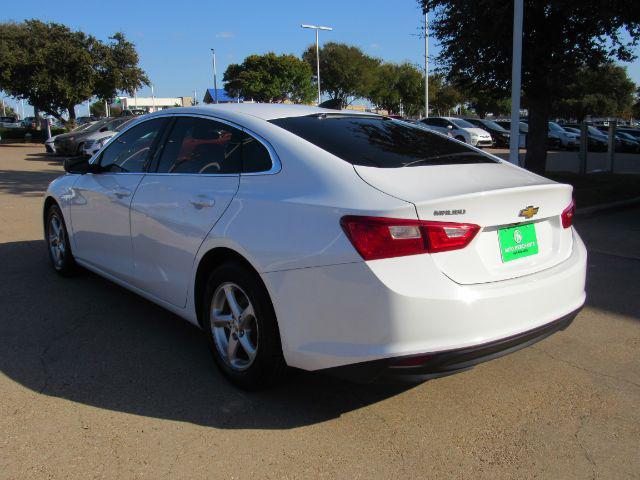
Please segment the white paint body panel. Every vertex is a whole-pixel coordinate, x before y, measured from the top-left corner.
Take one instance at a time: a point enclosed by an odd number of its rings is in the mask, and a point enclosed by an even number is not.
[[[237,124],[267,140],[279,158],[282,168],[270,175],[196,175],[118,174],[66,175],[52,182],[46,194],[60,203],[79,263],[196,324],[195,273],[202,258],[214,248],[229,248],[244,257],[261,276],[273,303],[279,323],[285,359],[290,366],[313,370],[390,357],[466,347],[510,336],[553,321],[583,305],[587,253],[575,230],[559,227],[559,214],[570,201],[571,189],[505,163],[384,169],[355,167],[265,120],[321,112],[313,107],[242,104],[163,111],[157,115],[190,114],[209,116]],[[338,224],[343,215],[362,215],[431,220],[435,209],[467,209],[464,216],[437,219],[481,224],[483,230],[466,250],[363,262]],[[499,251],[486,233],[496,226],[521,221],[517,210],[531,204],[540,205],[540,238],[558,238],[556,243],[542,245],[539,258],[549,263],[498,265],[494,260]],[[195,198],[213,201],[211,208],[195,209],[189,202]],[[132,191],[126,199],[110,196],[117,188]]]
[[[226,209],[238,189],[239,175],[216,176],[212,175],[191,175],[147,174],[140,183],[131,206],[131,239],[133,254],[136,286],[176,306],[185,307],[188,288],[192,274],[195,255],[211,228]]]
[[[70,207],[70,223],[73,233],[74,255],[79,259],[96,266],[111,274],[128,281],[133,280],[133,260],[131,244],[129,208],[137,187],[144,175],[136,174],[103,173],[98,175],[92,174],[81,175],[73,185],[73,201]]]
[[[270,273],[263,276],[271,288],[280,325],[287,362],[307,370],[313,370],[397,356],[434,352],[473,346],[507,337],[544,325],[579,308],[585,301],[586,249],[575,232],[572,257],[556,267],[527,277],[479,285],[459,285],[440,274],[429,255]]]

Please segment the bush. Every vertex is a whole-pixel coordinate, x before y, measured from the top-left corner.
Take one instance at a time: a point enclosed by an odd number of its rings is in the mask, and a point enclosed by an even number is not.
[[[27,133],[31,133],[31,141],[36,141],[43,142],[47,139],[47,134],[46,130],[38,130],[23,128],[0,128],[0,138],[3,140],[24,140]],[[59,127],[51,127],[51,135],[53,136],[66,133],[66,129]]]

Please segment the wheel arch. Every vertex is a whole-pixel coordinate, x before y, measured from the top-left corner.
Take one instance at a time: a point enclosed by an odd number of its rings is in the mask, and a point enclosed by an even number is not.
[[[58,202],[53,196],[49,195],[45,198],[45,199],[43,207],[43,227],[46,228],[47,214],[51,206],[55,205],[59,208],[61,207],[60,206]]]
[[[270,292],[256,268],[242,255],[235,250],[227,247],[215,247],[205,253],[200,260],[195,275],[193,294],[193,299],[197,321],[200,327],[203,327],[202,308],[202,300],[206,287],[208,277],[213,269],[227,261],[234,261],[239,263],[254,273],[265,290],[271,303],[272,309],[274,307]]]

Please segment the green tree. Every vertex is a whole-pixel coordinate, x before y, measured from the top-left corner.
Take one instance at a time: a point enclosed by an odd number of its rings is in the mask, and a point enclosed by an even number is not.
[[[636,86],[629,77],[624,67],[609,62],[595,67],[582,67],[564,89],[564,95],[554,106],[553,110],[556,115],[576,119],[581,122],[587,115],[598,116],[617,116],[624,117],[630,115],[634,100],[634,94]]]
[[[109,44],[104,44],[94,37],[79,31],[73,31],[64,25],[53,23],[45,23],[38,20],[27,20],[21,23],[0,23],[0,88],[15,97],[28,100],[36,111],[43,111],[61,120],[62,112],[67,112],[71,123],[75,120],[75,106],[86,101],[95,95],[101,98],[113,97],[116,90],[130,91],[146,81],[146,76],[137,66],[137,55],[132,45],[120,33],[113,36]]]
[[[128,41],[122,32],[118,32],[109,38],[109,43],[99,43],[95,51],[95,64],[93,93],[100,99],[109,101],[116,97],[117,92],[125,92],[130,95],[134,95],[136,90],[150,83],[146,74],[138,65],[139,57],[134,44]]]
[[[381,61],[369,56],[357,47],[340,43],[328,42],[319,50],[321,86],[322,92],[329,94],[332,99],[340,100],[343,105],[347,105],[356,98],[369,98],[376,82],[376,75]],[[310,45],[301,56],[315,72],[316,68],[316,54],[315,45]]]
[[[529,110],[529,145],[526,156],[526,167],[537,172],[544,172],[546,164],[546,151],[548,122],[554,103],[561,99],[563,85],[570,81],[583,66],[600,64],[610,59],[629,61],[634,58],[633,50],[640,34],[640,3],[626,0],[566,0],[562,1],[542,0],[525,0],[524,5],[522,75],[523,106]],[[441,45],[440,62],[450,75],[466,77],[482,88],[509,93],[511,72],[513,3],[500,0],[418,0],[422,7],[433,13],[430,28]]]
[[[637,121],[640,117],[640,87],[638,87],[635,94],[635,101],[631,109],[631,117],[636,119]]]
[[[223,76],[225,91],[231,96],[236,97],[240,96],[260,102],[276,102],[280,103],[286,100],[296,103],[307,103],[313,98],[312,72],[309,66],[294,55],[278,55],[271,52],[263,55],[253,55],[246,57],[242,64],[233,64],[229,65]]]
[[[402,108],[406,116],[417,116],[423,111],[424,103],[424,78],[422,72],[410,63],[397,64],[391,63],[384,63],[378,67],[376,78],[369,96],[370,101],[377,106],[397,115]]]
[[[35,107],[59,118],[63,111],[67,111],[71,120],[75,118],[74,106],[86,100],[92,95],[92,79],[93,60],[92,51],[96,39],[81,32],[74,32],[63,25],[53,23],[48,24],[35,20],[28,20],[21,24],[0,24],[0,69],[3,73],[0,79],[0,87],[15,97],[26,99]]]
[[[5,101],[1,99],[0,104],[0,114],[4,116],[12,117],[16,117],[17,116],[16,111],[10,106],[3,102]]]
[[[447,81],[446,77],[442,73],[438,73],[429,76],[429,107],[430,111],[434,111],[439,115],[447,115],[451,109],[464,102],[464,97],[462,94],[454,85]]]
[[[481,86],[473,84],[466,84],[460,81],[457,85],[464,94],[468,106],[481,118],[485,118],[490,113],[497,115],[506,115],[510,113],[511,103],[510,99],[504,92],[496,91],[491,89],[483,88]]]
[[[100,100],[99,100],[90,104],[90,113],[91,115],[99,118],[101,117],[105,117],[106,113],[104,101]]]

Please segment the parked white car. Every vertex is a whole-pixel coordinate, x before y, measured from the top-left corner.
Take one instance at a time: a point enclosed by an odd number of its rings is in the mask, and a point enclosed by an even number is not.
[[[418,121],[437,131],[444,133],[450,133],[456,139],[477,147],[489,147],[493,145],[493,141],[491,135],[486,131],[460,118],[448,117],[427,117]]]
[[[83,140],[82,149],[83,155],[91,157],[107,144],[110,139],[120,131],[127,127],[126,125],[139,117],[128,116],[126,117],[118,117],[106,125],[107,130],[103,131],[101,129],[88,136]]]
[[[564,149],[575,149],[579,148],[580,142],[580,135],[566,130],[560,125],[555,122],[548,122],[549,134],[550,136],[554,136],[558,139],[560,143],[560,147]]]
[[[571,186],[553,182],[454,140],[402,122],[375,115],[291,105],[229,104],[159,111],[130,124],[90,160],[66,159],[66,174],[50,183],[44,202],[45,239],[53,268],[62,275],[70,275],[78,264],[107,278],[174,312],[203,329],[218,366],[229,379],[245,389],[259,388],[277,381],[288,366],[310,371],[323,370],[368,380],[389,374],[414,380],[452,373],[529,345],[569,325],[585,301],[586,249],[572,225],[574,210]]]

